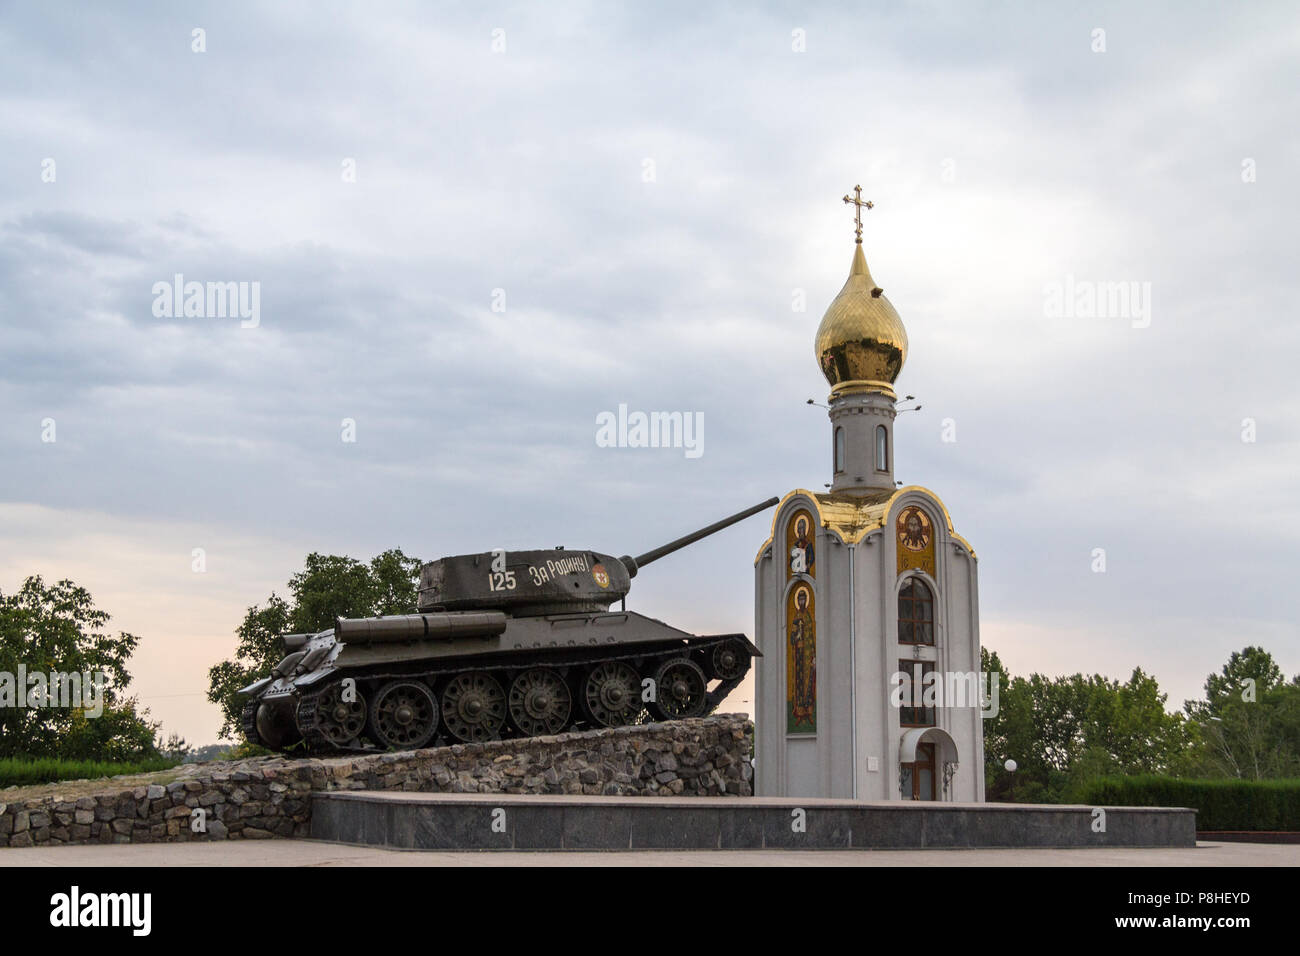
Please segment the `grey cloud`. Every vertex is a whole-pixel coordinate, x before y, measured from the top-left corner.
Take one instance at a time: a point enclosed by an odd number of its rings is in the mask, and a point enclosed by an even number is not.
[[[958,5],[873,14],[842,5],[746,10],[559,8],[296,8],[222,4],[63,14],[18,6],[0,34],[0,53],[13,68],[0,112],[0,444],[0,499],[206,524],[361,555],[395,544],[426,557],[484,547],[565,544],[634,551],[770,495],[826,481],[829,437],[810,340],[848,265],[852,233],[838,197],[856,181],[879,201],[867,220],[867,258],[910,331],[912,351],[899,386],[925,404],[898,428],[899,477],[937,490],[981,555],[981,606],[989,622],[1025,618],[1125,639],[1157,674],[1194,652],[1216,668],[1222,619],[1295,621],[1294,552],[1300,520],[1286,481],[1297,463],[1293,249],[1295,135],[1289,117],[1295,12],[1260,6],[1249,16],[1172,6],[975,12]],[[750,628],[753,556],[767,529],[756,519],[639,577],[634,601],[662,617],[735,629]],[[1156,309],[1151,327],[1043,316],[1043,284],[1064,278],[1151,281]],[[595,447],[595,415],[618,406],[705,413],[705,454]],[[153,317],[151,287],[178,272],[188,279],[261,282],[263,323]],[[1088,553],[1106,546],[1112,570],[1092,576]],[[208,54],[188,52],[193,25],[208,29]],[[44,416],[59,420],[57,446],[38,442]],[[1239,441],[1242,417],[1259,418],[1259,443]],[[39,182],[42,156],[59,160],[57,184]],[[1087,50],[1092,27],[1108,29],[1108,53]],[[505,27],[510,52],[492,56],[490,30]],[[956,445],[937,440],[943,417],[958,421]],[[340,183],[342,158],[357,158],[358,183]],[[808,53],[789,52],[793,28],[808,29]],[[1259,182],[1241,182],[1242,158],[1258,160]],[[357,420],[357,444],[340,441],[341,419]],[[1203,622],[1180,642],[1167,638],[1189,618]],[[791,311],[792,289],[805,290],[807,312]],[[1300,647],[1273,650],[1300,670]],[[656,183],[641,182],[643,159],[655,161]]]

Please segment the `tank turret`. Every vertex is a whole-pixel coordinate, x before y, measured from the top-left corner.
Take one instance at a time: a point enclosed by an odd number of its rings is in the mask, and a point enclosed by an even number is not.
[[[634,576],[648,564],[775,505],[775,497],[633,558],[573,549],[497,551],[443,558],[423,565],[415,613],[369,618],[337,619],[333,628],[314,634],[284,635],[287,656],[264,678],[240,691],[250,698],[243,711],[244,732],[251,741],[285,752],[367,751],[424,747],[438,741],[467,742],[699,716],[711,713],[742,680],[758,650],[743,634],[695,635],[638,613],[610,607],[627,596]]]
[[[533,616],[550,613],[603,611],[627,595],[638,569],[775,505],[779,499],[772,498],[638,556],[617,558],[593,551],[566,549],[512,551],[505,550],[441,558],[422,566],[418,604],[418,611],[462,610],[472,608],[506,610],[514,616]]]

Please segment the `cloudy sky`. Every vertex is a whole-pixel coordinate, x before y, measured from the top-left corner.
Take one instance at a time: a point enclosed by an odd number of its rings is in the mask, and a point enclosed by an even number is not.
[[[312,549],[364,558],[393,546],[419,556],[555,544],[632,554],[765,498],[830,481],[829,426],[811,339],[852,258],[852,220],[839,198],[857,182],[873,202],[863,240],[872,271],[906,323],[912,349],[898,385],[924,404],[897,425],[897,478],[935,489],[979,554],[982,640],[1015,672],[1154,672],[1176,707],[1236,648],[1262,643],[1291,675],[1300,670],[1300,534],[1295,243],[1300,14],[1289,4],[911,4],[885,12],[860,4],[0,4],[0,591],[34,573],[84,584],[118,627],[141,635],[133,687],[155,716],[196,744],[214,741],[219,718],[204,698],[207,667],[231,653],[243,611],[283,585]],[[753,556],[768,532],[768,517],[753,518],[639,575],[628,606],[698,632],[753,630]],[[704,452],[597,447],[595,416],[618,408],[703,413]],[[155,282],[258,282],[258,319],[155,315]],[[1146,315],[1053,311],[1050,291],[1136,282]]]

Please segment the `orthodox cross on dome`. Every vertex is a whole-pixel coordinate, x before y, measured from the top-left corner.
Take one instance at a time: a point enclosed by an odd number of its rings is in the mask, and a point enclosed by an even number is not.
[[[865,201],[861,199],[861,189],[860,185],[855,185],[854,190],[855,196],[852,197],[846,194],[843,198],[843,203],[855,205],[855,222],[856,242],[861,245],[862,239],[862,224],[861,215],[863,207],[870,209],[874,207],[871,201]]]

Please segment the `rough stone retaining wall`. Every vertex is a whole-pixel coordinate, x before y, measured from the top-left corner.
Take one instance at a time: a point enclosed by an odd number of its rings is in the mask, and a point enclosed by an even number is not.
[[[238,761],[187,765],[173,782],[114,789],[110,780],[96,795],[61,798],[53,795],[6,804],[0,790],[0,848],[53,844],[168,842],[308,836],[312,791],[359,790],[647,796],[751,796],[753,724],[743,715],[718,715],[706,718],[543,737],[373,755],[294,759],[277,756]],[[191,832],[195,808],[206,810],[206,833]]]

